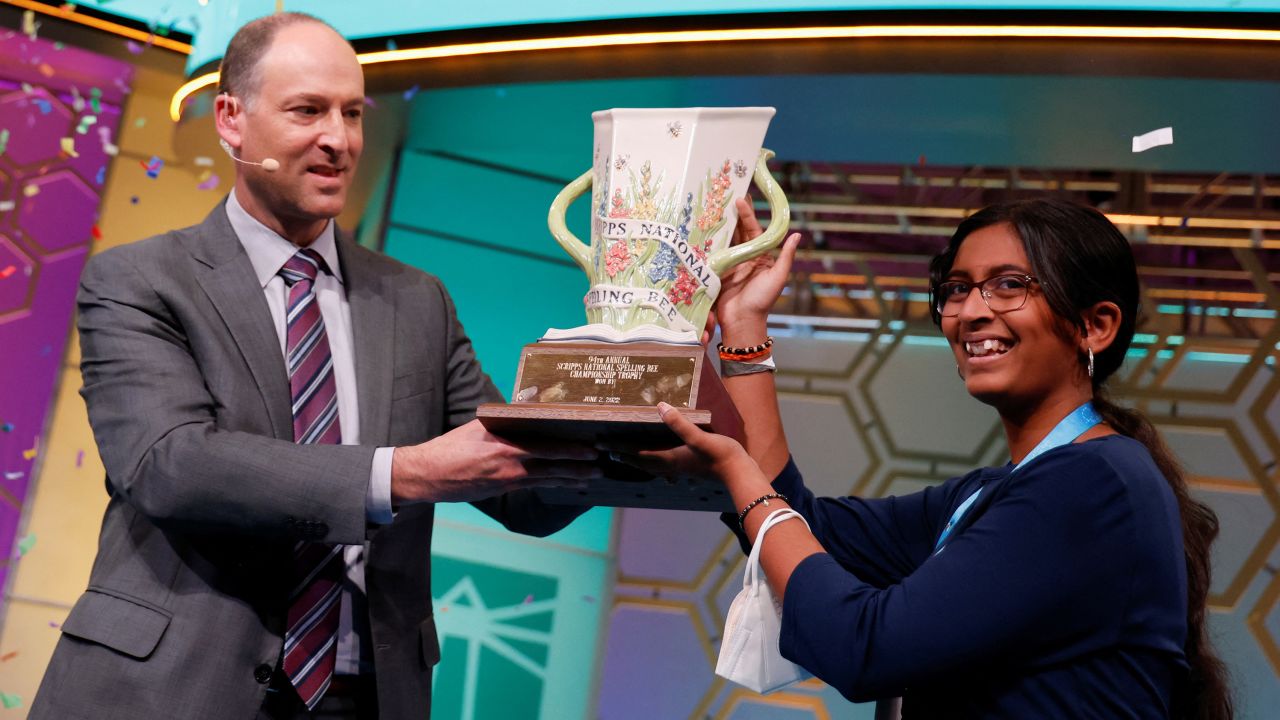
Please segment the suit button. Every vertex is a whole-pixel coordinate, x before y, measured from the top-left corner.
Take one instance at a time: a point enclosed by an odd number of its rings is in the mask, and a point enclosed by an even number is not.
[[[261,684],[265,684],[269,682],[272,676],[273,672],[272,666],[264,663],[257,666],[254,670],[254,679]]]

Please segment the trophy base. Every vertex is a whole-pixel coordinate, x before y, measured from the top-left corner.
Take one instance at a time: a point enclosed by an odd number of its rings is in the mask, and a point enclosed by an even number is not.
[[[681,440],[663,423],[655,404],[664,400],[702,429],[743,440],[742,420],[702,347],[653,343],[535,343],[525,347],[518,373],[514,403],[483,403],[476,415],[491,433],[512,439],[558,439],[592,444],[614,440],[657,450],[678,446]],[[583,489],[539,488],[535,492],[548,503],[713,511],[733,511],[727,491],[716,481],[654,477],[630,466],[604,458],[598,461],[606,476]]]

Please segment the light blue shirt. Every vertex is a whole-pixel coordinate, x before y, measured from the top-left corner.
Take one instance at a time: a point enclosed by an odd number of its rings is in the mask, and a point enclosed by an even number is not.
[[[333,363],[342,445],[357,445],[360,441],[359,413],[350,307],[346,297],[336,245],[334,225],[332,219],[310,247],[322,256],[332,273],[320,273],[313,286],[329,342]],[[239,203],[233,189],[225,205],[227,216],[253,267],[271,313],[283,357],[286,350],[286,313],[288,289],[279,271],[299,248],[248,214]],[[347,545],[344,550],[346,581],[343,588],[336,674],[358,674],[361,670],[360,636],[369,637],[367,614],[355,610],[364,607],[364,545]],[[375,451],[366,494],[366,516],[371,523],[386,524],[393,520],[390,485],[393,448],[383,447]],[[371,670],[372,657],[365,657],[364,667]]]

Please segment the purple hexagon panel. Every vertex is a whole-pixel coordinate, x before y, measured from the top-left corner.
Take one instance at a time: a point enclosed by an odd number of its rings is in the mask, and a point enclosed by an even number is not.
[[[42,461],[42,437],[53,406],[54,393],[71,327],[78,279],[90,249],[123,102],[132,84],[133,70],[127,63],[11,31],[0,35],[0,589],[7,588],[9,570],[20,560],[19,527],[33,474]]]

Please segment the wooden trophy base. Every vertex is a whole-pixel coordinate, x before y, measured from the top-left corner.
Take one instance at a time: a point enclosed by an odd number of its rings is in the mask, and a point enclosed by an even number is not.
[[[589,443],[613,440],[638,443],[655,450],[677,446],[681,442],[662,421],[655,405],[665,401],[701,428],[742,440],[742,420],[701,346],[636,343],[557,342],[528,344],[522,353],[513,404],[491,403],[480,405],[476,415],[491,433],[516,440],[523,438],[560,439]],[[536,492],[549,503],[714,511],[733,511],[732,502],[721,484],[713,481],[652,477],[630,466],[602,458],[605,476],[584,489],[540,488]]]

